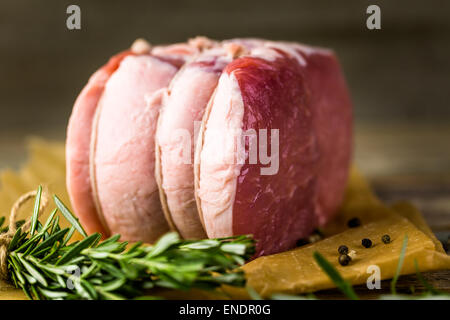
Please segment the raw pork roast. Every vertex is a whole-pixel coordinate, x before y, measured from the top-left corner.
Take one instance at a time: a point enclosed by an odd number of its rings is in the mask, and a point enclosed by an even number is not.
[[[293,248],[298,239],[308,236],[314,229],[330,220],[341,203],[347,180],[352,148],[352,109],[347,87],[335,55],[331,51],[293,43],[275,42],[258,39],[235,39],[219,42],[200,37],[183,44],[154,47],[143,41],[136,41],[130,50],[117,55],[92,76],[76,101],[67,131],[67,185],[73,208],[89,232],[100,232],[107,236],[119,232],[125,239],[152,242],[171,227],[186,238],[223,237],[240,234],[253,234],[258,243],[256,256],[271,254]]]

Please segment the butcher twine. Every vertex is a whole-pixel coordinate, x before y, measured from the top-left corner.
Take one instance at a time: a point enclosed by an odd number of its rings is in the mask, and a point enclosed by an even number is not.
[[[16,225],[16,221],[19,209],[29,200],[37,196],[37,191],[31,191],[21,196],[14,204],[11,210],[9,221],[9,228],[7,232],[0,234],[0,278],[3,280],[8,280],[9,278],[7,262],[8,254],[8,248],[11,241],[17,230]],[[38,216],[43,212],[48,202],[48,198],[43,191],[41,198],[40,207],[38,212]],[[26,230],[30,227],[31,221],[31,217],[22,227],[21,225],[22,230]]]

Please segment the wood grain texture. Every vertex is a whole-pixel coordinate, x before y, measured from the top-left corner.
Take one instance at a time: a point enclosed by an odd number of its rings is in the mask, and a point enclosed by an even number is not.
[[[412,294],[419,295],[422,293],[426,292],[426,289],[416,275],[408,275],[406,276],[401,276],[398,281],[396,288],[398,294]],[[450,293],[450,271],[439,271],[435,272],[422,273],[425,280],[436,289],[445,292]],[[355,286],[354,289],[358,296],[362,299],[378,299],[382,295],[387,295],[391,293],[390,288],[390,280],[381,281],[381,289],[368,290],[366,286]],[[315,296],[320,299],[346,299],[339,290],[334,289],[332,290],[326,290],[315,293]]]

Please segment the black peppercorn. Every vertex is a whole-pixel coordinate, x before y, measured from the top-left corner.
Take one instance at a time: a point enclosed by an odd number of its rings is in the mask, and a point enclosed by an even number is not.
[[[364,246],[366,248],[370,248],[372,245],[372,241],[370,239],[366,238],[362,239],[362,246]]]
[[[382,242],[386,244],[389,244],[391,241],[391,239],[389,235],[387,234],[386,234],[382,236]]]
[[[339,260],[338,260],[341,265],[344,266],[348,265],[351,261],[352,260],[351,257],[346,254],[343,254],[339,256]]]
[[[304,239],[299,239],[296,244],[297,247],[300,247],[306,245],[310,243],[308,240]]]
[[[339,246],[338,250],[339,254],[344,255],[348,254],[349,250],[347,246],[343,245],[342,245],[340,246]]]
[[[361,222],[359,218],[355,217],[351,219],[347,222],[347,226],[350,228],[353,228],[357,227],[361,225]]]

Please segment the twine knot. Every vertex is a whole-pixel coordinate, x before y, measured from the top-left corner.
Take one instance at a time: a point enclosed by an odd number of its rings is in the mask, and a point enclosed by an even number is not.
[[[16,227],[18,213],[20,208],[28,201],[33,198],[37,196],[37,191],[31,191],[21,196],[14,204],[11,209],[9,219],[9,223],[8,230],[0,235],[0,278],[3,280],[9,280],[8,265],[8,249],[11,241],[15,234],[17,230],[17,225]],[[44,192],[42,192],[41,197],[40,206],[38,216],[44,211],[48,203],[48,199]],[[29,230],[31,222],[31,217],[26,223],[21,226],[22,230]]]

